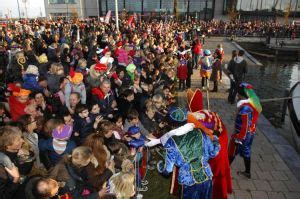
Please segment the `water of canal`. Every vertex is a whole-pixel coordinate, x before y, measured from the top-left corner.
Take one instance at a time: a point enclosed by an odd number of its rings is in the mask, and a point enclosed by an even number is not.
[[[248,68],[248,73],[246,77],[246,81],[252,84],[256,90],[261,99],[268,99],[273,98],[284,97],[285,93],[285,90],[289,90],[297,81],[300,81],[300,62],[292,61],[284,61],[272,60],[257,58],[264,66],[254,66]],[[263,103],[263,113],[275,127],[281,127],[281,114],[283,105],[283,101],[271,101],[273,102]]]

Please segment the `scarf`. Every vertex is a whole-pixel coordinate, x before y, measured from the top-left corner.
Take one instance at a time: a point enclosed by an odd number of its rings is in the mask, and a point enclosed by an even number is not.
[[[63,154],[67,147],[67,141],[63,141],[59,140],[53,138],[53,147],[55,152],[60,155]]]

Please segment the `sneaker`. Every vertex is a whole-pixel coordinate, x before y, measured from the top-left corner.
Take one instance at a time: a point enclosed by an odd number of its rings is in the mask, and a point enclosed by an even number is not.
[[[146,180],[142,180],[141,182],[142,186],[145,186],[149,184],[150,183]]]
[[[251,174],[244,171],[239,171],[236,173],[240,176],[247,177],[245,178],[251,179]]]
[[[136,190],[140,192],[144,192],[148,191],[148,187],[147,186],[144,186],[136,188],[139,190]]]

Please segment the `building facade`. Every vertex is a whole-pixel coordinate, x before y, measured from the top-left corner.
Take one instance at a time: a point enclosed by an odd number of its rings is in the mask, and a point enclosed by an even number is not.
[[[118,10],[120,11],[124,10],[124,9],[130,13],[139,13],[144,16],[148,16],[159,15],[163,13],[172,14],[179,16],[189,16],[193,18],[202,19],[210,19],[214,18],[215,14],[220,15],[223,11],[223,0],[118,0]],[[45,0],[46,17],[69,17],[76,16],[80,18],[91,17],[103,16],[110,10],[114,12],[115,10],[115,0]],[[215,7],[219,10],[216,13]],[[215,6],[217,1],[219,5]]]
[[[275,17],[273,16],[280,17],[291,18],[300,17],[300,0],[224,0],[224,13],[228,13],[228,11],[233,10],[233,9],[239,12],[241,16],[249,17],[251,16],[255,18],[260,17]]]
[[[46,17],[48,18],[65,17],[75,17],[82,18],[94,16],[97,16],[99,11],[99,6],[98,8],[97,0],[44,0],[45,4]]]
[[[239,13],[240,17],[254,18],[273,17],[275,15],[279,17],[300,17],[300,0],[118,0],[118,9],[121,13],[124,9],[128,12],[140,14],[143,16],[158,16],[165,13],[182,17],[189,17],[197,19],[208,20],[215,18],[220,19],[227,18],[229,12],[233,10]],[[110,10],[114,13],[115,9],[115,0],[45,0],[46,17],[60,17],[58,16],[67,17],[75,16],[81,18],[103,16]]]

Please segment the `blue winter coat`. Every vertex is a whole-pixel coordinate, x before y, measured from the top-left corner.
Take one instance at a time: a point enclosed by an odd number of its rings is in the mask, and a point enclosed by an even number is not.
[[[23,82],[24,82],[22,87],[25,89],[37,92],[43,92],[44,88],[43,87],[39,85],[38,80],[38,76],[33,74],[25,74],[23,77]]]

